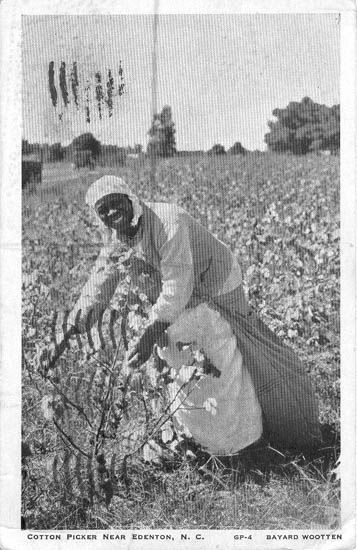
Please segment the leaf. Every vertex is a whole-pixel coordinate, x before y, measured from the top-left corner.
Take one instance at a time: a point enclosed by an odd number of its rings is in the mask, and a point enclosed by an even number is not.
[[[196,370],[196,366],[192,365],[184,365],[180,368],[179,375],[180,377],[184,383],[189,382],[193,376]]]
[[[114,494],[113,485],[110,479],[106,479],[101,485],[101,487],[105,495],[105,501],[107,506],[109,506],[110,503]]]
[[[160,402],[158,398],[153,398],[151,401],[151,408],[153,412],[155,415],[159,414],[159,413],[161,409]]]
[[[40,293],[46,295],[49,293],[50,289],[49,287],[41,282],[40,287]]]
[[[161,430],[162,432],[161,437],[164,444],[165,442],[165,444],[171,441],[172,441],[173,437],[174,437],[174,433],[169,422],[167,422],[162,426]]]
[[[52,397],[47,395],[41,399],[41,409],[43,413],[44,418],[47,420],[52,420],[54,415],[54,412],[52,404]]]
[[[21,455],[22,459],[25,459],[31,456],[32,456],[32,452],[30,446],[27,442],[22,442],[21,447]]]
[[[163,453],[161,448],[155,441],[151,440],[149,440],[147,444],[144,445],[143,450],[143,455],[144,461],[149,462],[159,463],[161,462],[161,458]]]

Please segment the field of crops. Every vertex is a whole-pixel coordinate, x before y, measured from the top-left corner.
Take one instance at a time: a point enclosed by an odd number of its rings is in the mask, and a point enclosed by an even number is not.
[[[23,517],[28,528],[234,528],[336,528],[339,523],[339,485],[330,471],[337,453],[339,419],[339,157],[251,154],[241,157],[170,159],[157,164],[154,184],[150,176],[150,165],[129,163],[125,167],[74,172],[68,164],[46,164],[43,180],[35,192],[24,191],[23,206]],[[164,387],[168,374],[153,357],[144,373],[130,384],[123,383],[122,362],[127,344],[141,332],[147,321],[148,301],[130,284],[130,272],[125,273],[103,324],[105,348],[100,350],[101,336],[95,328],[89,338],[72,341],[54,370],[45,375],[37,360],[40,351],[54,345],[55,333],[61,330],[61,312],[72,308],[100,248],[100,237],[84,204],[84,195],[90,183],[105,173],[121,175],[144,200],[178,202],[235,252],[243,268],[245,287],[251,302],[268,325],[295,350],[303,360],[320,400],[320,421],[332,447],[323,457],[296,457],[287,453],[259,456],[259,450],[225,462],[213,460],[172,435]]]

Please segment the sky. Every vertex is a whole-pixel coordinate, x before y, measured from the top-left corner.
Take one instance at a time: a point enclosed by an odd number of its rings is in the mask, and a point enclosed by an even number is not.
[[[239,140],[247,149],[265,149],[264,134],[268,132],[267,121],[274,119],[272,112],[275,107],[283,108],[291,101],[299,101],[306,96],[330,106],[339,102],[339,23],[337,14],[249,14],[199,15],[158,15],[157,67],[158,74],[157,106],[159,110],[165,105],[170,105],[176,128],[177,150],[207,150],[217,142],[228,148]],[[121,146],[147,143],[152,111],[152,75],[153,15],[117,15],[43,16],[22,16],[23,137],[31,142],[68,144],[82,132],[92,132],[101,142]],[[125,86],[123,95],[114,97],[112,117],[105,108],[100,119],[97,110],[91,107],[91,123],[87,124],[84,109],[84,90],[86,81],[94,82],[94,75],[98,70],[104,75],[111,68],[116,86],[120,61],[122,66]],[[79,110],[69,94],[70,104],[65,108],[60,95],[55,109],[51,102],[48,81],[49,61],[54,61],[56,87],[59,92],[58,75],[61,61],[69,68],[75,60],[78,64],[80,87]]]

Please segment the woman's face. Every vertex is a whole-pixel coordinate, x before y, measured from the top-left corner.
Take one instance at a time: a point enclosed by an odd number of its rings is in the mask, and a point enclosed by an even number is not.
[[[116,230],[118,234],[124,234],[126,235],[130,233],[131,225],[134,216],[132,204],[130,200],[126,195],[118,194],[111,194],[104,197],[97,202],[95,206],[95,210],[104,224],[108,227]]]

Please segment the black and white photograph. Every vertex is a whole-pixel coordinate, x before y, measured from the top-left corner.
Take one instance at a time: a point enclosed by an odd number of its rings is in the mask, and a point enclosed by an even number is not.
[[[354,210],[340,201],[350,188],[353,165],[343,167],[340,109],[346,113],[349,96],[341,84],[342,7],[297,11],[204,9],[181,13],[168,2],[157,0],[130,9],[95,2],[72,7],[19,10],[16,51],[21,69],[16,77],[3,71],[6,66],[18,71],[12,61],[1,64],[3,78],[11,81],[0,105],[5,113],[11,87],[19,112],[13,121],[16,156],[1,155],[12,171],[12,190],[2,189],[2,228],[12,225],[14,237],[2,238],[1,256],[6,268],[1,293],[18,312],[1,318],[2,362],[12,365],[17,386],[2,381],[2,392],[10,405],[2,409],[11,423],[11,395],[16,454],[16,506],[1,516],[3,548],[15,548],[9,531],[16,527],[21,548],[69,548],[81,542],[91,547],[155,548],[353,548],[353,529],[343,533],[345,521],[354,522],[350,499],[341,510],[341,481],[354,462],[354,428],[347,428],[354,410],[353,375],[345,381],[341,400],[341,380],[354,372],[353,219],[347,217]],[[14,460],[3,449],[1,471]],[[352,144],[346,129],[346,148]],[[16,512],[15,524],[6,519]],[[351,205],[356,201],[352,184]]]

